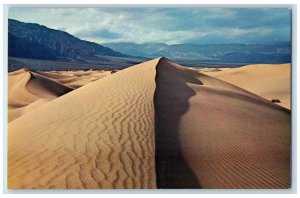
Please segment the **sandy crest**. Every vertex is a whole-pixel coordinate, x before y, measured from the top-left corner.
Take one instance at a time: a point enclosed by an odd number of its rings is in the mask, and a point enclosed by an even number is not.
[[[157,185],[161,188],[290,188],[290,148],[291,128],[290,111],[233,85],[183,67],[164,58],[157,67],[157,86],[155,94],[156,136],[156,163]]]
[[[272,64],[256,64],[254,65],[249,65],[237,68],[222,68],[217,70],[213,69],[205,69],[199,70],[206,74],[212,76],[230,83],[240,87],[258,95],[268,100],[279,99],[281,103],[277,103],[277,104],[286,108],[290,109],[291,84],[291,64],[280,64],[276,65]]]
[[[8,128],[8,188],[14,189],[25,188],[50,188],[69,189],[86,188],[90,189],[99,188],[107,189],[116,188],[156,188],[154,153],[154,115],[153,96],[155,89],[155,67],[159,59],[155,59],[126,69],[89,84],[52,101],[35,110],[28,113],[9,123]]]

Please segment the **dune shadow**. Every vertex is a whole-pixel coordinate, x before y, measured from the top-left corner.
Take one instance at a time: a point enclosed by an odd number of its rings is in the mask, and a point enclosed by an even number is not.
[[[185,71],[179,70],[171,65],[169,65],[168,59],[162,58],[159,62],[156,68],[156,88],[154,96],[155,118],[155,142],[156,146],[155,155],[157,188],[166,189],[199,189],[201,186],[196,176],[187,163],[182,153],[182,146],[180,142],[179,125],[182,115],[188,110],[189,106],[188,99],[196,94],[192,89],[188,87],[186,83],[190,83],[203,84],[198,80]]]
[[[39,85],[44,87],[45,89],[49,91],[53,94],[57,96],[61,96],[70,92],[74,90],[75,89],[66,86],[48,78],[43,76],[43,75],[38,72],[32,71],[30,72],[31,78],[31,83],[35,84],[39,84]],[[33,90],[30,91],[34,92]]]

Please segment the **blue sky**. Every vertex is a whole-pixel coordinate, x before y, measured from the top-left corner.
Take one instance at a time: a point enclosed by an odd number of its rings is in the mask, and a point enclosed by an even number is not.
[[[204,44],[227,43],[243,43],[247,44],[280,42],[285,41],[290,41],[291,27],[291,10],[287,8],[185,8],[37,8],[11,7],[8,14],[10,18],[19,20],[25,22],[39,23],[48,27],[65,31],[79,38],[99,43],[116,42],[132,42],[136,43],[157,42],[172,44],[185,43]]]

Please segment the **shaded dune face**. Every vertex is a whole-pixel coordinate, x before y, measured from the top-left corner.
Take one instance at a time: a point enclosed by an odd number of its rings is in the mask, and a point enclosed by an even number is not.
[[[69,92],[74,90],[74,89],[61,84],[54,81],[44,76],[43,76],[36,72],[30,72],[31,76],[29,83],[27,85],[28,90],[32,93],[39,96],[39,97],[44,98],[58,97],[63,95]]]
[[[185,114],[188,110],[189,104],[187,100],[195,94],[193,90],[187,87],[186,83],[193,83],[201,85],[201,81],[194,77],[190,70],[185,70],[177,68],[175,65],[171,65],[170,62],[162,58],[156,68],[157,72],[156,77],[156,85],[157,85],[154,98],[155,110],[155,115],[156,159],[156,164],[157,184],[158,188],[176,189],[177,188],[202,188],[196,176],[185,159],[182,152],[182,145],[180,142],[178,129],[181,116]]]
[[[98,189],[205,188],[290,188],[290,111],[271,102],[231,84],[181,66],[165,58],[158,58],[126,69],[97,80],[53,100],[19,117],[8,124],[8,188],[13,189],[53,188],[62,189]],[[47,74],[42,76],[55,78],[60,76]],[[40,90],[39,86],[32,86],[31,89]],[[63,77],[62,81],[69,82],[67,77]],[[32,106],[41,102],[37,100]],[[41,72],[35,76],[40,78]],[[42,93],[46,96],[49,92]]]
[[[275,105],[264,99],[230,84],[184,68],[164,58],[157,66],[157,71],[155,100],[156,140],[156,158],[157,182],[158,188],[290,188],[290,111],[282,107]]]

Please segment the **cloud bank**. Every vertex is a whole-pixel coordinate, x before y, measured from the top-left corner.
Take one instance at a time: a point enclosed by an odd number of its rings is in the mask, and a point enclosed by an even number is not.
[[[19,20],[25,22],[38,23],[48,27],[65,31],[79,38],[99,43],[116,42],[131,42],[138,43],[157,42],[171,44],[185,43],[204,44],[227,43],[244,43],[248,44],[281,42],[290,41],[291,27],[291,10],[287,8],[185,8],[100,8],[47,8],[11,7],[9,10],[9,18]]]

